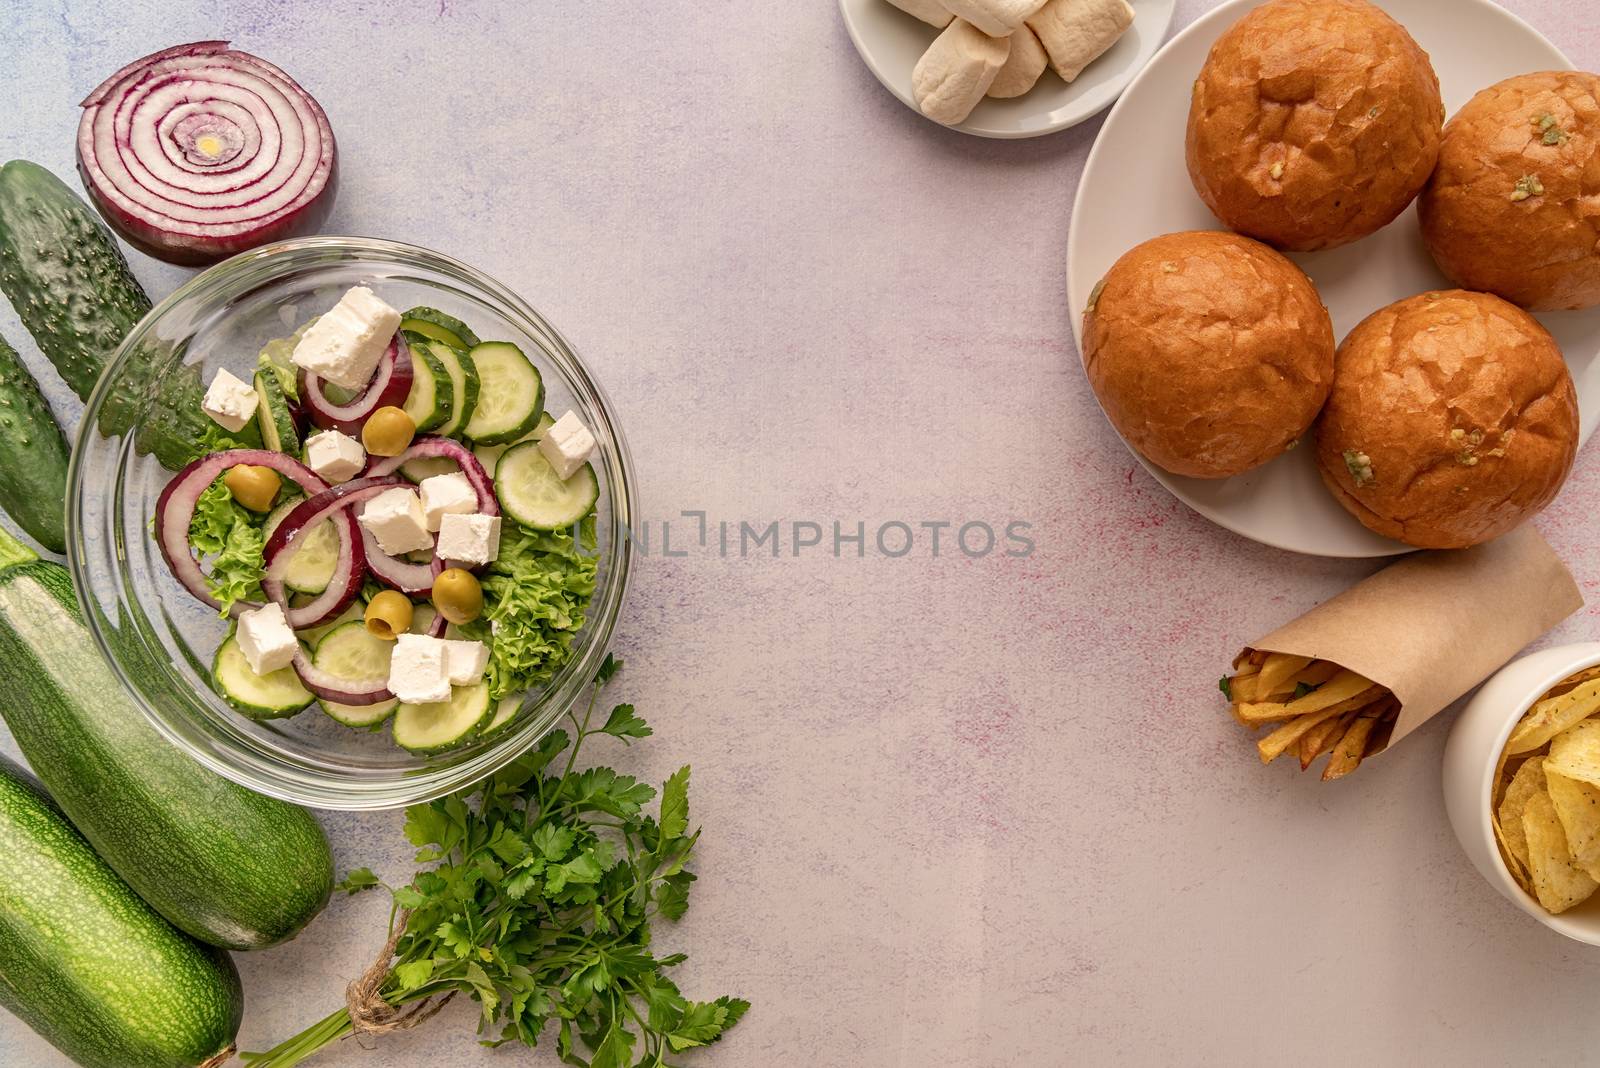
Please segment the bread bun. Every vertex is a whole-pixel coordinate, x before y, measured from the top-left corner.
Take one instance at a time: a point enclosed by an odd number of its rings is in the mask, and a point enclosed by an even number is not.
[[[1441,271],[1458,285],[1492,292],[1526,308],[1537,310],[1588,308],[1600,302],[1600,257],[1595,238],[1600,226],[1600,75],[1554,70],[1512,77],[1478,92],[1445,126],[1438,167],[1418,203],[1423,237]]]
[[[1395,219],[1421,190],[1437,159],[1443,114],[1438,80],[1426,54],[1397,22],[1365,0],[1273,0],[1246,14],[1215,42],[1193,87],[1186,142],[1188,171],[1200,197],[1226,226],[1287,250],[1332,248],[1368,235]]]
[[[1203,231],[1169,234],[1143,243],[1122,256],[1096,287],[1085,312],[1083,354],[1087,376],[1112,424],[1139,453],[1169,472],[1201,478],[1221,478],[1241,473],[1284,452],[1308,429],[1326,397],[1332,379],[1334,346],[1331,321],[1309,278],[1286,257],[1255,241],[1225,232]]]
[[[1526,312],[1493,295],[1459,290],[1424,293],[1387,306],[1362,321],[1339,346],[1333,388],[1316,428],[1316,460],[1325,484],[1345,508],[1374,532],[1423,548],[1461,548],[1489,540],[1516,527],[1555,498],[1571,467],[1578,443],[1578,414],[1573,383],[1555,339]]]

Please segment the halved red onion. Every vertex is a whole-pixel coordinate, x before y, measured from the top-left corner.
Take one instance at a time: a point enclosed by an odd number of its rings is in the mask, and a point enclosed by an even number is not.
[[[413,366],[409,346],[397,331],[377,364],[372,378],[359,396],[344,404],[337,404],[326,398],[323,381],[319,376],[303,370],[299,373],[299,393],[313,423],[321,429],[334,429],[353,436],[359,435],[361,426],[374,411],[385,406],[402,406],[410,391],[413,379]]]
[[[317,626],[338,615],[358,596],[369,564],[361,540],[356,535],[356,523],[350,507],[397,485],[406,485],[405,480],[395,477],[379,479],[360,479],[318,492],[295,506],[269,535],[263,549],[266,572],[262,587],[271,599],[283,605],[289,625],[295,629]],[[311,601],[297,608],[289,608],[284,576],[294,552],[315,527],[324,519],[333,521],[339,541],[339,550],[334,573],[327,587]]]
[[[172,47],[137,60],[110,77],[84,100],[77,140],[78,166],[86,189],[101,215],[128,241],[151,255],[173,263],[205,264],[296,233],[317,229],[331,209],[336,182],[336,144],[329,121],[320,105],[284,71],[257,56],[229,49],[227,41],[204,41]]]
[[[328,484],[302,463],[282,453],[266,450],[240,449],[214,453],[192,462],[169,481],[158,497],[155,514],[157,543],[167,564],[181,584],[202,602],[220,610],[221,604],[211,595],[204,572],[192,552],[189,541],[189,529],[201,495],[224,472],[235,465],[244,464],[268,467],[297,484],[310,496],[328,490]],[[239,601],[230,608],[232,617],[261,605]]]
[[[429,457],[443,457],[456,461],[478,497],[478,512],[487,515],[499,515],[499,507],[492,480],[472,450],[451,438],[430,435],[417,438],[406,450],[394,457],[382,458],[369,464],[367,474],[373,476],[389,475],[399,470],[402,465],[414,459]]]

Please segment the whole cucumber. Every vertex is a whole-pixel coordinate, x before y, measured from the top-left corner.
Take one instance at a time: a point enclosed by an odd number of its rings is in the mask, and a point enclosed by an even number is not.
[[[9,689],[0,711],[27,760],[71,820],[118,874],[171,923],[202,941],[229,949],[257,949],[292,937],[321,910],[331,894],[333,876],[331,851],[319,825],[307,810],[254,793],[209,771],[165,740],[134,705],[83,625],[67,571],[52,563],[28,562],[0,569],[0,655]],[[0,561],[16,542],[0,529]]]
[[[16,159],[0,167],[0,287],[43,353],[80,399],[87,399],[119,345],[152,306],[114,240],[89,206],[49,171],[30,162]],[[98,427],[109,436],[136,431],[139,450],[156,456],[166,467],[179,468],[204,451],[199,439],[207,424],[200,407],[203,392],[197,371],[171,352],[152,351],[146,361],[133,360],[118,381],[118,387],[102,407]]]
[[[36,382],[13,348],[0,337],[0,456],[7,458],[0,465],[0,507],[34,539],[55,553],[65,552],[64,509],[69,451],[64,437]]]
[[[7,859],[0,866],[0,1004],[84,1068],[191,1068],[222,1063],[231,1049],[241,1019],[243,1000],[238,974],[225,951],[202,945],[173,928],[135,894],[90,847],[25,772],[0,755],[0,850]]]

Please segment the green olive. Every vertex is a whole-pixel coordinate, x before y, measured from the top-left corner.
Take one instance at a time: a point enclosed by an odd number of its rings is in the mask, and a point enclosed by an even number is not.
[[[272,506],[281,486],[281,482],[276,472],[269,467],[240,464],[230,468],[224,477],[224,483],[236,501],[245,508],[258,512],[268,511]]]
[[[373,455],[391,457],[400,454],[411,444],[416,432],[415,421],[400,407],[386,406],[378,409],[369,416],[362,429],[362,441],[367,452]]]
[[[432,592],[432,600],[436,609],[448,622],[459,625],[472,621],[481,615],[483,607],[483,595],[480,583],[470,572],[459,568],[448,568],[435,577]]]
[[[375,636],[384,640],[393,641],[401,634],[408,632],[413,620],[414,608],[412,602],[404,595],[394,590],[385,590],[376,594],[368,604],[364,616],[366,629]]]

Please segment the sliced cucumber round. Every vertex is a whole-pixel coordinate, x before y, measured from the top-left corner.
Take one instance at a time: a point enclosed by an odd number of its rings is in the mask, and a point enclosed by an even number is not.
[[[415,634],[425,634],[433,622],[437,614],[436,610],[431,603],[424,602],[413,604],[413,617],[409,632]]]
[[[406,311],[402,316],[401,328],[466,351],[479,343],[478,337],[460,320],[432,308],[420,306]]]
[[[586,464],[568,480],[561,480],[540,449],[539,443],[530,441],[515,445],[501,456],[496,466],[494,479],[495,491],[502,509],[522,526],[537,530],[555,530],[568,528],[582,520],[594,506],[598,498],[598,482],[591,465]]]
[[[342,725],[357,729],[376,729],[390,718],[399,704],[398,699],[392,698],[375,704],[358,706],[346,705],[326,700],[319,702],[325,714]]]
[[[396,712],[392,730],[395,742],[406,750],[417,753],[434,753],[460,744],[476,732],[489,716],[490,706],[488,684],[481,682],[473,686],[454,688],[451,700],[425,704],[401,704]]]
[[[542,413],[533,430],[515,441],[501,444],[475,444],[472,450],[487,474],[493,477],[499,459],[512,445],[527,441],[537,442],[542,439],[549,428],[555,421],[548,411]]]
[[[522,695],[502,697],[497,704],[494,715],[482,729],[481,734],[488,735],[498,732],[510,724],[522,707]]]
[[[418,432],[429,431],[445,423],[451,417],[453,405],[453,383],[443,364],[433,353],[428,339],[412,333],[407,339],[411,351],[413,377],[411,389],[402,408],[413,420]]]
[[[441,342],[432,342],[429,346],[430,351],[441,363],[452,383],[452,403],[450,417],[434,429],[439,436],[457,437],[473,416],[480,394],[479,377],[473,360],[466,351]]]
[[[533,430],[542,414],[543,396],[542,379],[537,369],[518,347],[508,342],[491,342],[478,345],[469,353],[481,381],[478,401],[471,418],[464,428],[464,435],[474,443],[499,444],[516,441]]]
[[[323,520],[310,530],[289,559],[284,575],[285,585],[291,590],[303,593],[319,593],[325,590],[337,567],[339,550],[338,534],[331,520]],[[269,537],[288,514],[303,498],[297,496],[280,503],[268,516],[263,529],[263,537]]]
[[[358,621],[363,618],[365,606],[359,599],[354,601],[342,612],[326,623],[298,631],[297,636],[310,647],[314,649],[323,637],[337,627],[353,620]],[[314,596],[310,594],[295,594],[291,599],[291,606],[298,607],[310,602]]]
[[[358,608],[357,617],[326,632],[316,646],[312,661],[316,667],[341,678],[364,679],[387,675],[395,644],[378,638],[366,629]],[[326,714],[341,724],[357,728],[371,728],[383,723],[394,711],[399,701],[391,699],[371,705],[351,706],[323,700],[321,704]]]
[[[253,383],[257,396],[256,418],[263,444],[268,450],[299,456],[301,443],[282,385],[276,373],[268,369],[258,369],[254,375]]]
[[[213,678],[219,693],[229,705],[254,720],[266,720],[291,717],[306,708],[313,699],[292,668],[286,667],[261,676],[255,672],[239,647],[236,637],[231,631],[216,653],[213,664]]]

